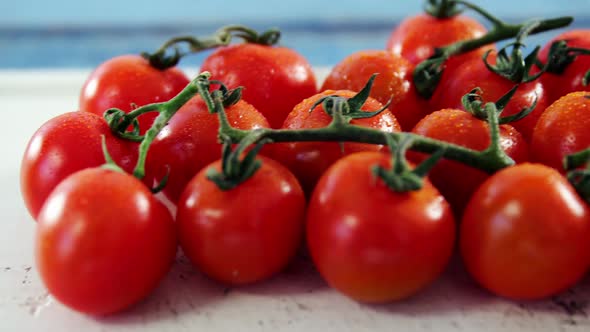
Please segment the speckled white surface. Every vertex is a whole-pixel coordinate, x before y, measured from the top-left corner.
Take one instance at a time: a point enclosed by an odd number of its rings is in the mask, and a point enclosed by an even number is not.
[[[55,301],[47,294],[36,273],[32,256],[34,225],[21,200],[18,181],[20,160],[27,141],[37,127],[53,116],[76,108],[78,91],[86,75],[87,71],[59,72],[0,72],[0,104],[3,123],[0,133],[0,150],[2,154],[0,167],[0,331],[205,331],[436,331],[590,331],[590,281],[588,277],[576,288],[550,300],[537,302],[519,303],[494,297],[474,284],[456,260],[441,279],[419,295],[403,302],[376,306],[359,304],[344,297],[329,288],[316,273],[308,259],[300,257],[283,273],[270,281],[248,287],[228,289],[207,279],[197,272],[181,257],[158,289],[145,301],[127,312],[105,318],[88,317],[69,310]]]

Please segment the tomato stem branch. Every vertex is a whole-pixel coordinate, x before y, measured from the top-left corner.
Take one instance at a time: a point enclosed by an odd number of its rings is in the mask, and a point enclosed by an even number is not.
[[[453,144],[406,132],[399,132],[385,133],[379,130],[350,124],[338,117],[339,112],[333,110],[329,113],[335,114],[330,125],[322,128],[306,129],[282,129],[260,128],[252,130],[243,130],[232,127],[229,123],[222,104],[218,102],[213,102],[212,98],[203,96],[207,106],[218,115],[220,123],[219,137],[225,137],[233,143],[239,143],[254,131],[259,140],[266,139],[273,143],[288,142],[322,141],[367,143],[372,144],[387,144],[387,135],[389,135],[396,141],[411,139],[411,150],[432,154],[442,150],[443,157],[464,163],[490,173],[514,164],[512,160],[504,154],[503,150],[497,151],[499,143],[494,141],[487,151],[477,151]],[[497,120],[490,123],[490,127],[498,126],[497,119],[497,113],[492,105]],[[330,104],[335,106],[339,104],[337,101]],[[493,135],[498,141],[500,135]]]
[[[178,94],[167,102],[155,103],[142,106],[127,114],[123,111],[115,108],[105,111],[105,117],[112,131],[118,136],[129,140],[140,141],[138,161],[134,169],[133,174],[136,178],[141,179],[145,176],[145,164],[149,148],[156,137],[177,111],[193,97],[198,93],[202,94],[203,90],[208,89],[210,73],[204,72],[199,75],[192,81]],[[129,125],[135,121],[139,116],[149,112],[159,112],[151,127],[146,131],[145,135],[140,136],[135,133],[125,132]],[[210,96],[207,90],[206,96]]]
[[[451,57],[468,52],[489,44],[518,36],[524,28],[533,25],[535,26],[527,33],[531,35],[542,32],[567,26],[573,21],[572,17],[567,16],[552,19],[548,19],[531,22],[530,21],[519,24],[509,24],[500,21],[493,26],[491,30],[481,37],[469,40],[456,42],[441,48],[436,49],[434,55],[420,63],[416,67],[413,73],[414,82],[419,95],[426,99],[430,98],[434,92],[444,70],[444,63]]]
[[[199,38],[192,36],[181,36],[170,39],[163,44],[153,53],[144,52],[140,54],[149,61],[151,66],[158,69],[163,70],[177,65],[181,58],[187,55],[197,53],[206,50],[229,45],[234,37],[242,38],[245,42],[267,45],[274,45],[280,40],[280,31],[275,28],[270,29],[262,33],[259,33],[253,29],[240,25],[229,25],[221,28],[212,35],[205,38]],[[180,52],[179,44],[184,44],[188,46],[188,51]],[[169,55],[171,47],[174,51]]]
[[[460,0],[452,0],[455,4],[459,4],[476,12],[482,16],[490,22],[493,26],[497,27],[507,25],[503,21],[496,17],[486,10],[483,9],[483,8],[469,2]]]

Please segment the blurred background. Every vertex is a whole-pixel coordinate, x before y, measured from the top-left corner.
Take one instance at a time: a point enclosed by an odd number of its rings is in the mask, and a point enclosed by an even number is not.
[[[292,47],[304,55],[315,66],[331,66],[349,54],[362,49],[383,49],[390,32],[402,18],[421,12],[423,1],[415,0],[394,1],[376,0],[354,1],[350,0],[328,1],[307,0],[289,1],[262,1],[256,0],[206,1],[190,0],[174,1],[118,0],[84,1],[55,0],[49,1],[21,0],[17,1],[1,0],[0,5],[0,69],[73,68],[90,68],[109,58],[120,54],[154,50],[170,37],[189,34],[199,36],[209,35],[221,26],[231,24],[244,24],[260,30],[272,27],[279,27],[283,33],[281,44]],[[529,18],[568,15],[576,17],[573,27],[590,27],[590,0],[569,0],[565,1],[545,0],[503,0],[487,1],[473,0],[501,18],[511,22],[521,21]],[[557,31],[530,38],[529,46],[549,40]],[[206,53],[183,60],[182,66],[198,66]]]

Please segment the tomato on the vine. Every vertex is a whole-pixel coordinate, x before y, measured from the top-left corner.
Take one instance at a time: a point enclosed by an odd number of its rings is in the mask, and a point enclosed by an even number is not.
[[[240,86],[244,87],[243,94],[243,99],[250,103],[266,117],[272,128],[279,128],[293,107],[302,100],[313,95],[317,92],[316,81],[311,66],[305,58],[290,48],[248,43],[220,47],[205,59],[201,66],[201,70],[210,72],[212,80],[219,80],[229,88],[233,89]]]
[[[215,280],[234,285],[250,283],[265,279],[275,274],[288,264],[300,245],[303,232],[305,212],[305,196],[295,177],[285,167],[270,159],[261,157],[262,164],[252,177],[231,190],[222,190],[205,176],[211,166],[219,171],[221,162],[217,161],[201,171],[189,182],[178,203],[177,222],[181,246],[185,254],[196,267]]]
[[[359,143],[317,142],[290,142],[273,144],[269,148],[271,156],[291,170],[299,180],[306,193],[310,193],[319,178],[328,167],[343,156],[352,153],[362,151],[381,151],[384,146]],[[353,97],[356,93],[348,90],[326,90],[300,102],[288,116],[283,125],[282,129],[293,129],[320,128],[328,126],[333,119],[326,112],[321,104],[311,110],[312,106],[320,99],[327,96],[336,95],[347,98]],[[376,128],[385,132],[402,131],[395,117],[387,109],[377,115],[369,118],[353,119],[350,123],[354,125]],[[381,104],[370,96],[360,110],[367,112],[373,112],[382,108]]]
[[[178,94],[189,82],[187,76],[179,69],[175,67],[163,70],[152,67],[149,61],[138,55],[121,55],[108,60],[97,67],[88,78],[84,84],[79,99],[80,110],[93,113],[102,116],[108,108],[119,108],[127,113],[137,107],[152,103],[167,101]],[[148,113],[138,118],[141,134],[148,130],[158,113]]]
[[[168,271],[175,258],[177,243],[174,222],[168,209],[156,199],[143,183],[126,173],[100,168],[91,168],[74,173],[59,184],[47,199],[39,215],[36,237],[36,262],[42,280],[52,296],[67,306],[81,312],[98,315],[113,313],[123,310],[144,298],[153,290]]]
[[[379,165],[387,168],[391,167],[391,158],[388,154],[375,152],[360,152],[342,158],[329,168],[319,181],[309,203],[307,219],[307,243],[313,260],[320,273],[331,286],[355,300],[366,302],[385,302],[405,298],[419,291],[436,279],[446,266],[453,251],[455,232],[454,219],[449,205],[432,184],[426,179],[422,188],[413,192],[396,193],[372,173],[372,167]]]
[[[491,143],[489,125],[466,111],[455,109],[445,109],[432,113],[420,121],[412,131],[417,134],[455,144],[479,151],[485,150]],[[483,171],[451,160],[442,160],[431,170],[429,177],[432,182],[449,202],[459,217],[472,194],[489,175]],[[518,163],[528,161],[528,146],[521,134],[510,125],[500,125],[500,142],[501,146],[508,156]],[[410,155],[413,160],[421,160],[425,158],[422,154],[412,153]]]
[[[343,90],[360,91],[365,85],[367,81],[373,74],[377,73],[370,95],[384,105],[391,100],[391,104],[388,108],[398,121],[402,129],[409,130],[426,114],[427,106],[426,101],[419,97],[414,86],[412,76],[414,65],[404,58],[387,51],[367,50],[351,54],[333,68],[323,84],[321,90]]]
[[[567,94],[548,107],[539,119],[534,131],[531,146],[532,155],[535,161],[545,164],[563,172],[563,163],[565,156],[582,150],[586,148],[590,147],[590,118],[590,92],[581,91]]]
[[[171,201],[176,202],[187,184],[203,167],[221,157],[221,145],[218,141],[219,122],[217,114],[209,113],[207,106],[201,97],[197,95],[181,107],[157,136],[150,147],[146,163],[146,172],[145,183],[151,186],[156,182],[162,180],[165,175],[169,173],[168,181],[163,191]],[[270,126],[265,117],[250,104],[241,100],[225,110],[230,124],[236,128],[246,130]]]
[[[472,197],[466,209],[462,222],[460,236],[461,252],[467,268],[473,277],[484,287],[496,294],[513,299],[539,299],[554,295],[574,285],[587,272],[590,265],[590,212],[584,201],[580,199],[574,189],[563,176],[556,171],[544,165],[526,163],[501,170],[486,181]]]
[[[495,102],[514,87],[515,83],[489,70],[481,58],[470,60],[455,68],[446,70],[430,102],[435,109],[450,108],[463,108],[461,98],[475,88],[480,88],[483,102]],[[546,90],[538,79],[532,82],[521,84],[502,112],[502,117],[516,114],[524,109],[530,107],[536,100],[536,107],[525,118],[509,123],[517,129],[529,143],[535,126],[538,119],[548,105]],[[491,52],[488,57],[488,62],[493,66],[496,61],[496,52]]]
[[[583,78],[585,74],[590,68],[590,55],[580,55],[572,63],[567,66],[563,72],[559,74],[546,72],[541,76],[541,80],[547,91],[548,97],[548,102],[552,103],[561,97],[571,92],[582,91],[589,91],[590,87],[583,85]],[[579,29],[567,31],[557,36],[546,44],[539,53],[539,59],[544,63],[546,62],[551,45],[554,41],[561,40],[567,41],[568,47],[581,48],[590,49],[590,30]]]
[[[49,193],[65,178],[75,172],[86,168],[99,166],[103,164],[105,160],[101,145],[101,136],[105,136],[107,149],[119,166],[128,171],[133,169],[137,156],[137,144],[114,137],[104,118],[94,114],[85,112],[71,112],[54,117],[41,126],[34,134],[27,145],[21,164],[20,177],[21,192],[26,206],[31,215],[35,220]]]
[[[469,17],[463,15],[459,15],[447,18],[437,18],[427,14],[422,14],[404,19],[392,32],[387,42],[386,50],[388,50],[407,59],[412,63],[416,65],[433,55],[435,48],[445,46],[455,42],[481,37],[487,32],[486,28],[477,21]],[[449,67],[461,64],[469,59],[480,59],[487,49],[483,47],[467,53],[453,57],[446,62]]]

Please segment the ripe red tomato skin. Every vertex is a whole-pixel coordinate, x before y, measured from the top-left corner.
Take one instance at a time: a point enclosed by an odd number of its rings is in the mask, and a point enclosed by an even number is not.
[[[434,52],[434,48],[444,46],[458,41],[477,38],[483,36],[486,32],[485,27],[478,22],[466,16],[461,15],[445,19],[438,19],[426,14],[420,14],[406,19],[399,24],[392,32],[387,42],[386,49],[407,59],[412,63],[416,65],[430,57]],[[454,66],[473,58],[481,58],[487,48],[482,47],[473,51],[452,58],[447,62],[447,66]]]
[[[581,279],[590,266],[590,211],[564,177],[551,168],[538,164],[525,163],[501,170],[486,181],[474,195],[469,203],[462,221],[460,238],[461,252],[469,272],[484,287],[494,293],[511,299],[530,300],[545,298],[556,294],[570,287]]]
[[[403,129],[410,130],[425,115],[428,108],[426,101],[419,97],[414,86],[412,76],[414,65],[401,56],[383,50],[366,50],[351,54],[334,67],[324,82],[320,91],[329,90],[343,90],[360,91],[373,73],[378,73],[373,85],[370,95],[384,105],[391,99],[391,103],[388,108],[398,121]]]
[[[431,105],[434,109],[453,108],[464,109],[461,98],[475,88],[479,86],[484,102],[495,102],[507,92],[514,87],[515,83],[488,70],[484,63],[481,59],[472,59],[453,69],[445,70],[440,83],[430,101]],[[520,85],[516,92],[502,112],[502,116],[514,115],[522,110],[531,106],[536,99],[536,108],[524,118],[518,121],[509,123],[523,135],[526,141],[530,143],[533,131],[537,121],[548,105],[546,89],[540,79],[532,82]],[[492,52],[488,58],[489,64],[495,64],[496,53]]]
[[[168,271],[175,258],[177,243],[174,223],[170,213],[140,181],[127,174],[99,168],[90,168],[75,173],[59,184],[50,196],[40,212],[35,244],[36,263],[41,278],[51,294],[59,301],[74,310],[93,315],[103,315],[121,311],[143,299],[153,290]]]
[[[563,167],[563,161],[565,156],[582,150],[590,146],[590,133],[588,129],[590,125],[590,92],[582,91],[567,94],[549,106],[541,116],[534,130],[531,148],[534,160],[554,168],[563,173],[565,171]]]
[[[179,201],[177,219],[178,231],[183,251],[195,266],[215,280],[232,285],[241,285],[256,282],[270,277],[285,267],[294,255],[301,243],[306,202],[303,192],[296,179],[285,167],[270,159],[262,157],[263,165],[252,177],[231,190],[223,191],[205,177],[206,170],[212,167],[220,170],[220,161],[215,162],[198,173],[187,186]]]
[[[330,165],[343,156],[352,153],[362,151],[381,151],[384,146],[358,143],[345,143],[341,145],[336,142],[293,142],[291,143],[280,143],[269,145],[268,155],[290,169],[298,179],[306,193],[310,194],[321,175]],[[326,90],[322,92],[304,100],[295,107],[285,120],[282,129],[289,129],[320,128],[328,126],[332,119],[324,110],[322,105],[318,105],[313,111],[309,112],[313,104],[322,97],[330,95],[337,95],[347,98],[353,97],[356,93],[348,90]],[[402,131],[396,119],[389,111],[385,110],[378,115],[370,118],[352,120],[351,124],[379,129],[385,132]],[[381,109],[382,104],[370,97],[362,108],[363,111],[375,111]]]
[[[210,72],[212,80],[219,80],[230,88],[244,86],[243,99],[250,103],[266,117],[272,128],[280,128],[284,120],[293,107],[302,100],[317,93],[316,81],[311,66],[306,59],[290,48],[247,43],[218,48],[204,60],[201,66],[201,70]]]
[[[443,109],[427,116],[418,123],[412,132],[424,136],[437,139],[480,151],[488,147],[490,143],[490,137],[488,124],[465,111],[456,109]],[[429,178],[451,205],[456,215],[460,216],[472,194],[489,175],[482,171],[455,161],[441,159],[429,174]],[[509,125],[500,125],[501,144],[508,156],[517,163],[526,162],[529,158],[528,145],[520,133]],[[408,157],[415,162],[423,161],[425,156],[421,154],[410,152]]]
[[[583,77],[590,67],[590,56],[583,55],[578,57],[561,74],[545,73],[541,76],[541,80],[546,89],[548,96],[548,104],[552,103],[568,93],[579,91],[589,91],[590,87],[582,85],[582,81]],[[539,53],[539,59],[544,63],[546,62],[550,46],[555,40],[567,40],[569,47],[583,48],[590,49],[590,30],[586,29],[578,29],[564,32],[553,39],[544,46]]]
[[[219,120],[217,114],[210,114],[205,103],[200,96],[195,96],[179,109],[155,139],[150,147],[146,163],[146,176],[144,182],[150,186],[159,181],[164,177],[169,166],[169,177],[163,192],[172,202],[176,202],[187,184],[194,176],[198,172],[209,163],[221,158],[221,145],[218,141]],[[268,127],[268,123],[264,116],[248,103],[242,100],[226,109],[226,114],[231,125],[236,128],[245,130]]]
[[[186,87],[190,81],[180,69],[173,67],[162,71],[151,66],[147,60],[138,55],[121,55],[105,61],[94,70],[83,85],[79,99],[79,110],[90,112],[102,116],[108,108],[118,108],[126,112],[130,111],[137,107],[152,103],[168,101]],[[147,131],[157,116],[158,112],[151,112],[138,117],[141,133]]]
[[[454,220],[450,207],[427,179],[423,188],[417,191],[408,193],[394,193],[380,180],[376,180],[371,171],[372,166],[378,164],[385,167],[390,166],[390,155],[377,152],[360,152],[345,157],[336,162],[321,178],[310,200],[307,217],[307,242],[311,256],[320,273],[330,285],[346,295],[358,301],[378,303],[402,299],[412,295],[429,284],[443,271],[453,251],[455,232]]]
[[[36,131],[31,138],[26,148],[21,162],[20,177],[21,192],[26,206],[31,215],[35,220],[49,193],[65,178],[71,174],[84,168],[95,167],[105,164],[105,160],[101,144],[101,135],[105,135],[107,148],[109,152],[118,165],[128,171],[132,170],[137,159],[137,144],[114,137],[104,119],[94,114],[83,112],[71,112],[60,115],[49,120]]]

